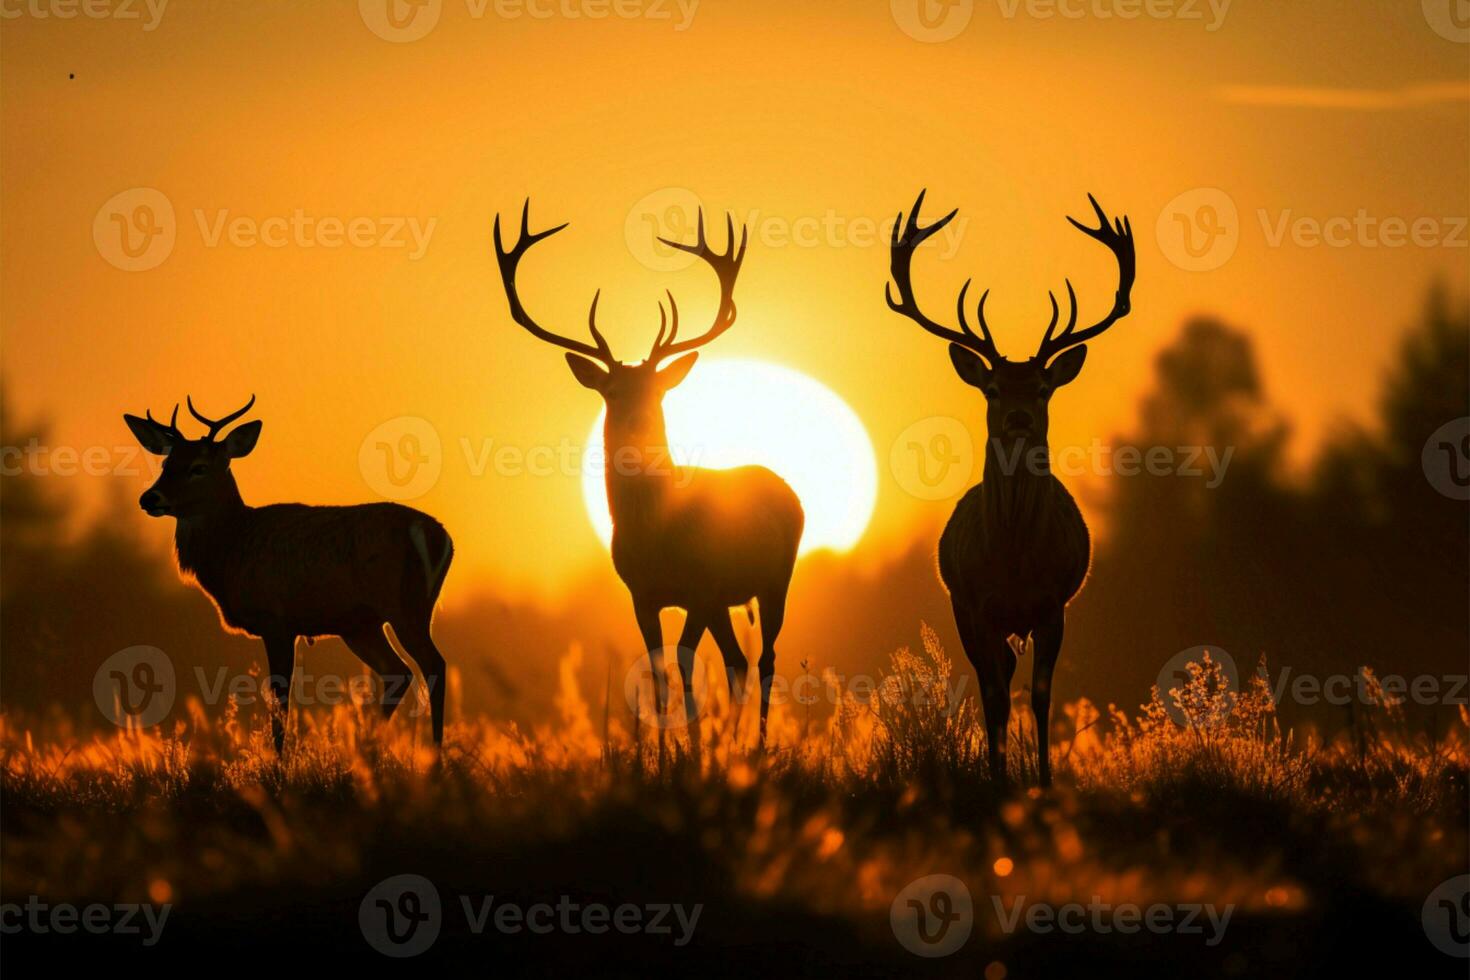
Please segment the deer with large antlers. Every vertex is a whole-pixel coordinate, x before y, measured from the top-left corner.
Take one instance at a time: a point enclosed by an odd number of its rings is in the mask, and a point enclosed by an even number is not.
[[[986,289],[977,306],[978,336],[966,318],[967,279],[958,296],[958,329],[940,324],[920,311],[911,282],[913,250],[955,218],[957,209],[929,226],[920,225],[921,191],[906,222],[900,212],[890,243],[892,285],[885,290],[889,307],[949,343],[950,358],[961,379],[982,391],[987,401],[987,439],[982,482],[969,490],[956,506],[939,544],[939,572],[950,596],[958,630],[980,684],[992,778],[1004,780],[1011,683],[1018,658],[1010,639],[1031,637],[1035,657],[1031,698],[1035,716],[1040,783],[1050,785],[1049,718],[1052,673],[1062,646],[1066,605],[1079,591],[1089,570],[1091,547],[1088,530],[1074,499],[1048,469],[1048,404],[1055,390],[1077,378],[1086,356],[1085,344],[1129,313],[1135,273],[1134,240],[1127,217],[1112,221],[1089,194],[1100,225],[1094,229],[1068,217],[1073,225],[1111,250],[1120,276],[1111,309],[1099,322],[1078,331],[1076,294],[1068,278],[1066,285],[1071,311],[1066,326],[1058,333],[1059,311],[1055,293],[1049,293],[1053,315],[1036,354],[1026,361],[1011,361],[999,354],[985,316]]]
[[[614,568],[629,589],[653,675],[656,706],[662,716],[667,698],[660,611],[674,606],[688,613],[676,652],[683,681],[685,718],[697,719],[693,674],[695,649],[706,630],[712,634],[723,656],[732,701],[744,698],[749,666],[733,631],[729,610],[756,600],[762,645],[758,664],[761,693],[759,738],[764,743],[778,637],[783,624],[787,594],[805,519],[800,502],[789,486],[771,470],[756,466],[716,470],[675,465],[670,453],[662,406],[663,395],[686,378],[701,348],[728,330],[735,322],[734,286],[747,249],[744,229],[737,247],[733,220],[727,218],[728,249],[720,254],[709,245],[701,212],[695,245],[661,239],[665,244],[697,256],[717,274],[721,294],[712,326],[703,334],[680,341],[678,308],[670,291],[667,310],[660,301],[660,328],[648,357],[639,363],[618,362],[595,322],[600,291],[594,295],[588,320],[592,344],[544,330],[527,312],[516,289],[517,267],[530,246],[566,228],[566,223],[534,234],[529,229],[529,200],[522,211],[518,241],[506,249],[497,215],[493,239],[512,319],[535,337],[567,351],[566,360],[577,382],[601,394],[607,407],[604,434],[605,478],[613,528],[611,547]]]
[[[434,743],[442,743],[446,665],[430,634],[431,617],[452,557],[452,543],[445,529],[433,517],[392,502],[339,507],[285,504],[251,507],[244,503],[230,468],[232,461],[250,454],[257,442],[263,424],[256,420],[239,425],[221,440],[215,437],[253,407],[254,396],[244,407],[218,420],[205,417],[188,401],[189,412],[209,430],[201,439],[188,439],[178,427],[178,406],[167,426],[150,416],[123,415],[126,423],[146,451],[165,457],[160,478],[140,497],[140,506],[150,517],[174,517],[177,567],[213,600],[226,629],[258,637],[265,642],[273,697],[272,732],[277,753],[283,749],[297,638],[337,635],[379,678],[383,717],[390,718],[410,687],[414,675],[384,633],[387,624],[405,652],[420,667],[427,687]]]

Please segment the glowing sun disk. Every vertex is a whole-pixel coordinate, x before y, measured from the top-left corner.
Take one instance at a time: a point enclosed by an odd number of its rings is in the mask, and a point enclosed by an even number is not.
[[[877,468],[873,447],[859,418],[839,396],[811,377],[788,368],[757,360],[731,359],[706,362],[702,359],[683,383],[664,396],[664,410],[671,452],[677,463],[717,469],[754,464],[768,467],[788,482],[802,502],[806,517],[801,553],[820,548],[843,550],[853,547],[866,528],[876,502]],[[588,459],[599,461],[583,470],[583,493],[590,521],[605,544],[611,541],[611,525],[601,464],[604,412],[600,414],[588,437]]]

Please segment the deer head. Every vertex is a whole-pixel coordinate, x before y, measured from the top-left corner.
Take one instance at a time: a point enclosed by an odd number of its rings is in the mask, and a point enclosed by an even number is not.
[[[977,314],[979,336],[973,332],[966,317],[966,295],[972,281],[966,280],[957,300],[958,330],[943,326],[920,312],[911,283],[911,263],[915,248],[954,219],[957,209],[927,227],[918,223],[925,192],[921,191],[906,222],[900,212],[891,240],[891,274],[898,293],[895,299],[893,286],[885,287],[888,306],[933,334],[950,342],[950,357],[957,373],[965,382],[981,390],[987,399],[987,425],[991,439],[1002,438],[1008,442],[1043,443],[1047,440],[1049,400],[1056,390],[1078,377],[1086,356],[1085,342],[1101,334],[1130,311],[1130,295],[1135,276],[1134,242],[1128,218],[1111,220],[1090,194],[1089,199],[1100,223],[1098,228],[1089,227],[1068,216],[1069,223],[1107,247],[1114,254],[1119,270],[1119,283],[1111,310],[1100,322],[1076,331],[1078,312],[1075,292],[1069,279],[1065,280],[1071,312],[1066,325],[1058,334],[1059,309],[1054,291],[1048,293],[1052,308],[1052,317],[1036,354],[1026,361],[1009,361],[998,352],[984,314],[988,290],[979,299]]]
[[[747,235],[743,227],[737,249],[733,221],[727,214],[728,250],[716,253],[707,241],[702,211],[698,218],[697,243],[691,245],[660,238],[662,243],[689,253],[708,263],[718,276],[721,290],[719,305],[712,326],[700,336],[679,340],[679,312],[671,291],[666,293],[669,306],[659,303],[660,327],[648,356],[642,362],[629,364],[616,360],[595,322],[600,289],[592,300],[588,321],[592,344],[559,335],[539,326],[526,311],[517,292],[515,277],[519,262],[532,245],[568,227],[567,223],[533,234],[528,228],[529,200],[523,208],[518,241],[508,250],[504,247],[498,215],[494,227],[495,248],[512,318],[535,337],[568,351],[565,359],[578,382],[602,395],[607,407],[608,446],[647,448],[659,447],[665,442],[661,404],[663,394],[684,380],[699,355],[692,352],[662,367],[662,362],[708,344],[732,326],[736,313],[732,292],[746,251]]]
[[[178,405],[167,425],[153,419],[149,410],[144,418],[126,414],[123,419],[147,452],[166,457],[160,477],[140,498],[140,507],[152,517],[171,516],[185,518],[207,515],[221,506],[240,503],[239,493],[229,468],[230,460],[248,455],[256,445],[262,426],[259,420],[242,424],[218,442],[215,437],[226,427],[249,411],[256,399],[253,395],[244,407],[218,420],[205,417],[186,399],[190,413],[209,430],[201,439],[188,439],[177,426]]]

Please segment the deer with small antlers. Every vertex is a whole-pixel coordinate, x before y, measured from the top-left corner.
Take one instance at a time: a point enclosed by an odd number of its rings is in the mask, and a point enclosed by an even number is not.
[[[218,420],[205,417],[188,401],[189,412],[209,430],[201,439],[188,439],[177,426],[178,406],[167,426],[150,416],[123,415],[126,423],[146,451],[165,457],[160,477],[139,499],[148,516],[176,518],[175,545],[178,569],[214,601],[225,629],[258,637],[265,642],[273,700],[272,733],[277,753],[283,750],[297,639],[336,635],[380,678],[382,716],[390,719],[412,682],[412,672],[384,633],[387,624],[408,656],[419,666],[427,686],[434,744],[442,744],[446,665],[430,634],[431,618],[452,557],[452,543],[445,529],[430,516],[393,502],[348,506],[311,506],[291,503],[254,507],[245,505],[229,466],[254,450],[263,425],[259,420],[241,424],[222,439],[215,437],[254,406],[254,395],[244,407]]]
[[[736,317],[733,290],[747,247],[743,228],[737,249],[733,221],[727,217],[728,249],[717,253],[707,242],[702,211],[695,245],[660,239],[665,244],[693,255],[713,268],[721,288],[713,325],[701,335],[679,341],[679,311],[670,291],[667,310],[660,301],[660,328],[648,357],[638,364],[617,361],[595,322],[600,289],[593,297],[588,321],[592,344],[555,334],[541,327],[527,312],[515,287],[518,265],[531,246],[567,227],[566,223],[534,234],[529,230],[529,200],[522,210],[518,241],[505,249],[497,215],[493,239],[512,319],[536,338],[566,350],[566,360],[577,382],[599,393],[607,404],[604,437],[605,476],[613,529],[611,548],[614,567],[629,590],[653,674],[656,706],[662,716],[667,698],[660,610],[677,606],[688,613],[676,652],[684,687],[684,714],[692,723],[697,717],[693,674],[695,649],[706,630],[712,634],[723,656],[732,701],[743,699],[749,667],[732,628],[730,609],[756,600],[762,645],[758,664],[761,694],[759,738],[764,744],[778,638],[784,619],[786,600],[804,523],[803,507],[790,487],[772,471],[756,466],[716,470],[675,465],[669,449],[662,406],[663,395],[686,378],[702,347],[730,329]]]
[[[958,631],[980,683],[991,776],[1000,782],[1006,778],[1005,750],[1010,709],[1010,685],[1018,659],[1010,638],[1031,638],[1035,655],[1031,698],[1035,717],[1040,783],[1050,785],[1049,718],[1052,673],[1062,647],[1066,605],[1079,591],[1090,567],[1091,547],[1088,529],[1071,495],[1048,469],[1048,404],[1055,390],[1077,378],[1087,353],[1084,345],[1129,313],[1135,273],[1134,239],[1127,217],[1112,221],[1089,194],[1100,225],[1094,229],[1068,217],[1073,226],[1110,249],[1118,266],[1119,282],[1110,312],[1097,323],[1077,331],[1078,308],[1072,284],[1065,280],[1071,309],[1067,325],[1058,333],[1059,311],[1055,293],[1049,293],[1053,315],[1035,356],[1025,361],[1009,361],[998,352],[985,317],[986,289],[977,306],[978,336],[965,318],[968,279],[958,294],[958,329],[942,325],[920,311],[912,286],[911,265],[915,249],[956,217],[957,209],[929,226],[920,225],[921,191],[906,222],[900,212],[891,241],[891,285],[885,289],[888,307],[949,343],[950,359],[961,380],[981,390],[987,400],[987,439],[982,480],[959,501],[939,541],[939,573],[949,593]]]

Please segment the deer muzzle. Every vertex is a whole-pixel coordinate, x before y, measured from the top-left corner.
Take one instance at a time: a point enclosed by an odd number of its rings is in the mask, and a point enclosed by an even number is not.
[[[168,515],[168,504],[165,497],[155,489],[149,489],[140,496],[139,505],[150,517],[161,517]]]

